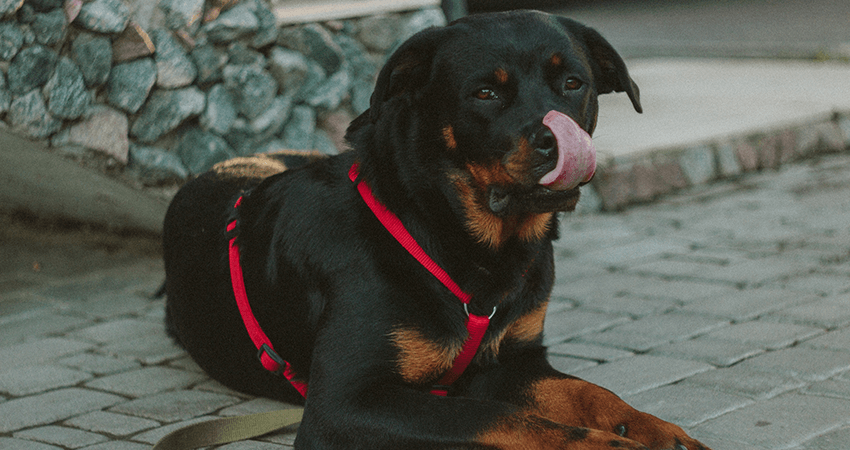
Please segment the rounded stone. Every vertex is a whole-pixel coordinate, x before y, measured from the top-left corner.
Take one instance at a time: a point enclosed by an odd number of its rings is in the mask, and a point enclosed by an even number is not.
[[[34,45],[19,52],[10,65],[8,71],[8,76],[9,88],[12,93],[18,95],[22,95],[33,89],[44,86],[50,78],[58,61],[58,55],[55,51],[39,45]]]
[[[69,57],[61,57],[53,75],[43,89],[48,102],[48,110],[56,117],[64,119],[77,119],[82,115],[91,103],[91,96],[87,91],[83,76],[77,65]]]
[[[197,128],[191,128],[182,135],[177,147],[177,152],[185,165],[191,173],[196,174],[204,173],[217,163],[236,156],[236,155],[224,139],[212,133],[206,132]]]
[[[95,0],[89,3],[84,3],[75,21],[76,23],[89,30],[102,33],[119,33],[125,29],[129,21],[130,15],[130,11],[121,0]]]
[[[71,53],[73,58],[80,68],[87,87],[98,86],[104,83],[108,80],[112,64],[113,53],[110,39],[103,36],[86,33],[81,33],[71,42]]]
[[[112,68],[107,87],[107,99],[110,104],[130,113],[136,113],[145,102],[156,81],[157,73],[155,63],[149,57],[117,65]]]

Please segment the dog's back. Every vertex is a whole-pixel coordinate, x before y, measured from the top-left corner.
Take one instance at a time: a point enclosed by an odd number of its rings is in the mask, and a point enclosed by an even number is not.
[[[188,350],[205,371],[216,375],[221,369],[206,362],[220,360],[222,352],[233,347],[232,336],[246,333],[239,320],[221,321],[223,317],[239,318],[233,300],[226,258],[228,241],[224,238],[228,211],[232,210],[232,203],[242,192],[252,189],[268,178],[325,158],[317,152],[281,151],[228,160],[215,165],[210,171],[197,177],[181,188],[169,207],[164,222],[163,251],[166,276],[165,291],[167,298],[165,323],[167,332],[179,344]],[[277,397],[289,397],[289,390],[276,394],[277,380],[270,380],[263,395]],[[209,314],[212,309],[234,309],[231,315]],[[211,331],[202,335],[196,332],[197,328],[206,328]],[[175,313],[174,308],[188,308],[192,310]],[[241,353],[252,355],[256,351],[251,349]],[[246,364],[257,362],[251,358]]]

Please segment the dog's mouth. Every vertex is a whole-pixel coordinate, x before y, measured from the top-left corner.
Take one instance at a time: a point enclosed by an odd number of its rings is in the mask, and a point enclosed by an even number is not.
[[[545,145],[545,153],[551,156],[549,165],[556,156],[555,164],[532,186],[491,185],[488,189],[487,200],[490,211],[499,216],[574,210],[580,196],[579,187],[587,183],[593,178],[596,168],[596,152],[590,135],[585,131],[568,115],[552,110],[543,118],[543,125],[551,131],[550,139]],[[554,143],[550,140],[554,135]]]
[[[565,190],[553,190],[541,185],[528,189],[506,187],[495,185],[489,187],[487,195],[488,207],[493,214],[502,217],[514,215],[534,214],[561,211],[574,211],[580,197],[579,187]]]

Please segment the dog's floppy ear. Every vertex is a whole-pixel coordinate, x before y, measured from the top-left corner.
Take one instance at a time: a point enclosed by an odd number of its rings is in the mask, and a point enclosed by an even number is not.
[[[596,63],[601,73],[595,73],[597,92],[601,94],[613,92],[626,92],[630,99],[634,108],[637,112],[642,113],[639,89],[630,76],[623,60],[610,43],[595,30],[580,24],[568,18],[558,17],[561,24],[581,39],[590,52],[590,56]]]
[[[446,38],[447,28],[442,28],[429,28],[418,33],[403,43],[390,57],[379,73],[374,91],[371,97],[369,115],[372,122],[376,122],[381,113],[382,105],[393,98],[402,95],[411,93],[426,84],[430,73],[433,59],[440,42]]]

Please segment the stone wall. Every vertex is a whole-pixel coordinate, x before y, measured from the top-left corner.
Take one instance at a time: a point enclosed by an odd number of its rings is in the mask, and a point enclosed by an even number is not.
[[[280,27],[265,0],[166,0],[125,3],[119,0],[0,0],[0,120],[16,133],[48,142],[54,150],[140,187],[173,186],[226,158],[279,149],[317,149],[328,154],[344,150],[343,133],[350,120],[367,108],[377,70],[393,47],[422,28],[446,23],[442,12],[437,8],[352,19]]]

